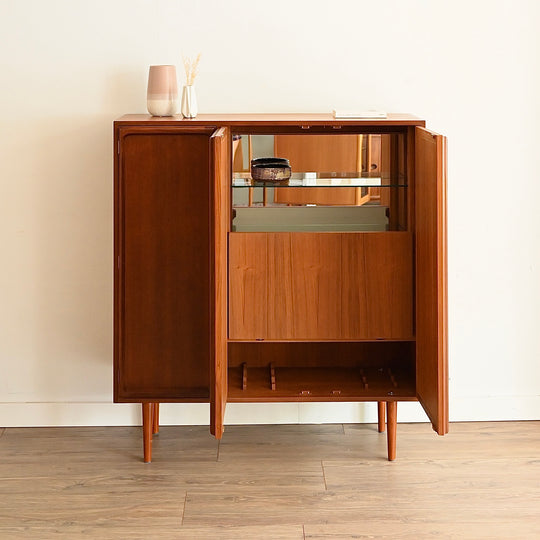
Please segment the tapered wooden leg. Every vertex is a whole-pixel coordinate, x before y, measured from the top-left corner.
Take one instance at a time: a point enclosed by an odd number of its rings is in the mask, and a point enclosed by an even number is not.
[[[150,463],[152,458],[152,423],[153,425],[152,416],[152,403],[142,403],[143,431],[143,438],[144,460],[145,463]]]
[[[159,432],[159,403],[153,403],[152,412],[153,410],[152,419],[152,434],[158,434]]]
[[[382,434],[385,430],[385,424],[386,406],[385,402],[378,401],[380,402],[377,403],[378,407],[378,432]]]
[[[396,443],[397,421],[397,402],[393,401],[391,402],[387,402],[387,430],[388,452],[388,460],[391,461],[395,460],[396,454]]]

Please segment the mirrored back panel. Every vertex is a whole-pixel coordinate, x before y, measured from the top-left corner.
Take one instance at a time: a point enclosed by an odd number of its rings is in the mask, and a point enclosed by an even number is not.
[[[317,134],[235,135],[233,140],[232,187],[233,212],[232,231],[244,232],[309,231],[368,231],[407,230],[408,200],[407,194],[406,139],[404,132],[383,134]],[[285,176],[279,168],[279,176],[274,180],[260,180],[258,172],[252,168],[252,161],[259,158],[281,158],[290,168]]]

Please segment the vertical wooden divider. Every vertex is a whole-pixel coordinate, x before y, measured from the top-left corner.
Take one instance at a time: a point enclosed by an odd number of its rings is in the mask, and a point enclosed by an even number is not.
[[[212,300],[213,310],[213,342],[211,358],[210,403],[211,414],[210,425],[210,431],[218,440],[222,437],[224,426],[224,420],[227,395],[227,302],[228,284],[227,280],[228,260],[227,252],[230,205],[229,201],[231,172],[232,168],[230,132],[229,128],[222,127],[210,137],[211,149],[212,171],[211,175],[213,204],[213,242],[211,243],[213,267],[213,296]]]

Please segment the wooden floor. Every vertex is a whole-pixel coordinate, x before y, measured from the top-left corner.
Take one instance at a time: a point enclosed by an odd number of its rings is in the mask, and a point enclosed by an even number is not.
[[[388,538],[396,539],[461,538],[540,538],[540,422],[451,423],[449,436],[437,437],[427,424],[398,424],[398,459],[391,463],[386,460],[386,437],[372,425],[228,426],[220,444],[209,435],[207,427],[162,427],[154,443],[154,463],[143,465],[141,428],[0,428],[0,536],[1,540],[25,538],[98,539],[267,539]]]

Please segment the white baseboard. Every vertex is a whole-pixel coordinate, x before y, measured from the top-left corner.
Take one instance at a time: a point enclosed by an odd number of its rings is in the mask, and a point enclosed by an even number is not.
[[[117,404],[102,402],[2,402],[0,406],[0,427],[77,426],[141,425],[140,404]],[[284,424],[307,423],[373,423],[377,420],[375,403],[257,403],[253,404],[227,404],[225,424]],[[464,397],[452,399],[450,403],[450,421],[489,421],[540,420],[540,396],[499,396],[495,397]],[[160,424],[165,425],[209,425],[209,404],[162,404],[160,408]],[[401,402],[398,407],[398,422],[428,422],[427,417],[418,402]]]

